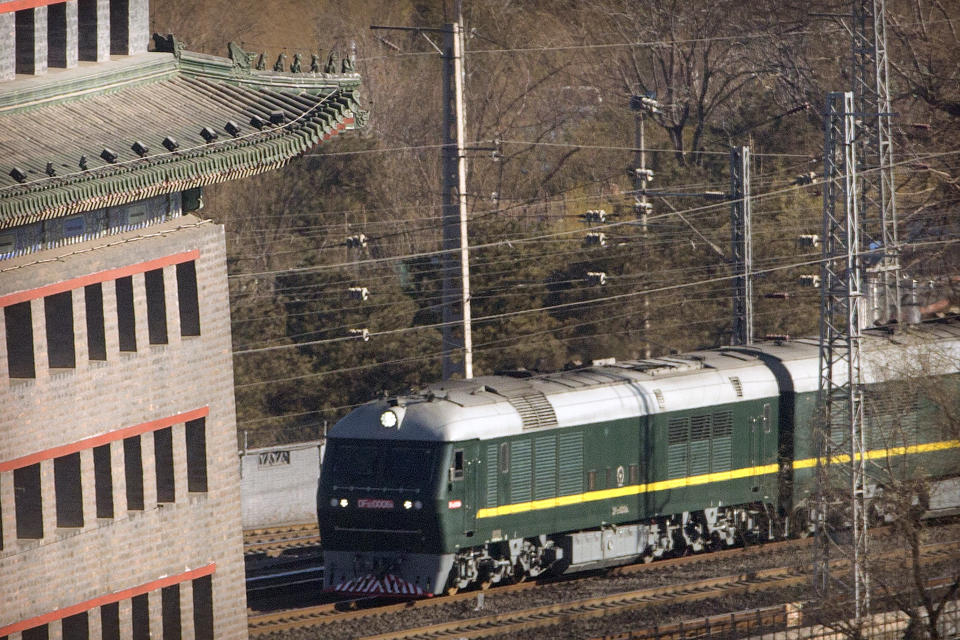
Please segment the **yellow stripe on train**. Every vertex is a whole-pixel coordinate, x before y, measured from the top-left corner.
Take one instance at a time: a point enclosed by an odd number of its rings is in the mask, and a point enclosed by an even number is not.
[[[728,471],[659,481],[647,484],[632,485],[540,500],[480,509],[477,514],[477,518],[482,518],[505,515],[572,505],[639,494],[737,479],[753,476],[776,473],[778,469],[778,464],[761,465]]]
[[[520,503],[479,509],[476,518],[484,518],[514,514],[573,505],[646,493],[738,479],[754,476],[777,473],[779,467],[776,463],[767,465],[748,467],[727,471],[659,481],[647,484],[631,485],[615,488]],[[868,460],[903,455],[936,452],[960,447],[960,439],[938,442],[868,451],[866,455]],[[814,467],[816,463],[816,457],[794,461],[793,468],[798,469]],[[851,456],[845,454],[832,457],[833,463],[842,463],[849,462]]]
[[[960,447],[960,439],[935,442],[915,445],[894,447],[866,452],[866,459],[871,460],[895,456],[936,452]],[[798,469],[815,467],[817,463],[817,457],[794,461],[793,468]],[[850,454],[839,454],[831,457],[831,463],[848,463],[851,459]]]

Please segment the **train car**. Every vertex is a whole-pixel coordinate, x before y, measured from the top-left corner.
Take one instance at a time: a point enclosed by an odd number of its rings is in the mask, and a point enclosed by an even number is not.
[[[701,550],[799,533],[808,529],[813,455],[809,424],[814,412],[819,372],[817,342],[799,340],[737,348],[721,348],[656,359],[611,364],[546,375],[487,376],[432,385],[419,392],[368,403],[345,417],[330,431],[318,492],[318,514],[324,549],[325,588],[347,592],[429,595],[468,586],[538,575],[544,571],[569,572],[655,558],[682,550]],[[956,467],[957,442],[940,439],[938,445],[919,450],[916,443],[903,455],[927,455],[937,477]],[[870,335],[866,350],[900,357],[906,349],[887,335]],[[886,385],[879,365],[868,370],[873,390]],[[947,332],[938,343],[957,350],[958,335]],[[916,344],[939,340],[921,331]]]
[[[929,479],[931,497],[930,516],[952,515],[960,511],[960,447],[955,429],[951,432],[925,394],[934,386],[941,400],[960,397],[960,320],[949,319],[904,327],[879,327],[863,331],[861,360],[864,383],[864,435],[869,464],[867,493],[871,496],[882,491],[884,479],[918,471]],[[778,512],[783,520],[783,530],[791,535],[810,535],[813,531],[816,483],[817,449],[813,426],[816,422],[820,370],[818,341],[814,338],[783,341],[771,341],[738,349],[762,359],[776,376],[780,390],[780,444],[781,486]],[[850,439],[845,423],[830,426],[831,457],[840,464],[849,463]],[[879,500],[874,503],[874,518],[884,519]],[[837,383],[844,383],[847,375],[845,368],[835,373]],[[926,383],[907,380],[922,375]]]

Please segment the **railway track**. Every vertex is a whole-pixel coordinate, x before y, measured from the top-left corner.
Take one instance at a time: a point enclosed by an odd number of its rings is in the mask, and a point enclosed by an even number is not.
[[[268,555],[277,555],[287,549],[315,546],[319,546],[320,540],[318,525],[314,523],[299,523],[274,527],[245,530],[243,534],[244,538],[244,555],[250,555],[260,553]]]
[[[369,609],[359,608],[344,611],[344,607],[356,607],[363,604],[363,600],[318,605],[265,614],[248,616],[249,635],[254,637],[279,631],[325,625],[334,620],[340,622],[382,616],[403,611],[447,605],[460,601],[476,599],[478,593],[474,591],[421,600],[413,600]],[[722,559],[738,557],[745,559],[789,549],[801,549],[810,545],[811,539],[776,542],[761,546],[723,550],[709,554],[702,554],[666,559],[650,564],[639,564],[617,567],[609,570],[608,575],[628,575],[714,561]],[[544,582],[531,581],[500,586],[495,589],[496,594],[506,594],[536,589]]]
[[[787,588],[808,582],[810,578],[789,568],[776,568],[752,573],[708,579],[678,585],[645,589],[586,599],[519,610],[509,613],[452,622],[370,636],[365,636],[363,640],[414,640],[450,637],[461,638],[481,638],[493,636],[508,636],[515,633],[554,626],[561,623],[613,615],[636,609],[686,602],[711,599],[755,591]]]
[[[810,576],[787,567],[779,567],[750,573],[708,579],[673,586],[645,589],[580,600],[525,609],[497,615],[458,621],[374,635],[365,636],[360,640],[437,640],[443,638],[465,638],[509,637],[514,634],[595,618],[615,615],[642,608],[722,598],[752,592],[782,590],[808,583]],[[960,542],[928,548],[924,555],[927,563],[940,562],[947,558],[960,557]],[[846,563],[840,561],[832,564],[839,569]]]
[[[676,585],[642,589],[586,599],[530,608],[492,616],[480,617],[368,636],[365,640],[414,640],[422,638],[478,638],[509,635],[527,630],[545,628],[572,621],[614,615],[641,608],[721,598],[737,594],[792,588],[808,582],[810,577],[792,567],[777,567],[759,571],[706,579]],[[405,602],[368,609],[343,610],[346,604],[329,604],[255,616],[248,618],[250,636],[254,637],[285,630],[338,624],[368,618],[381,618],[414,609],[449,605],[458,601],[477,598],[477,592],[467,592],[451,596]],[[750,553],[764,553],[777,548],[782,551],[791,547],[798,549],[810,545],[810,540],[780,542],[746,550],[736,549],[716,553],[665,560],[651,565],[635,565],[613,569],[612,574],[628,574],[705,561],[713,562],[727,555]],[[924,552],[927,563],[960,557],[960,541],[927,547]],[[490,596],[543,587],[538,581],[498,587]]]

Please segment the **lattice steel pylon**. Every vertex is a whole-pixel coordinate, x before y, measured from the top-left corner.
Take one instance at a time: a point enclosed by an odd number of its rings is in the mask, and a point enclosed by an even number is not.
[[[750,345],[753,341],[752,268],[752,246],[750,178],[750,147],[745,146],[731,148],[730,162],[731,178],[731,235],[732,259],[735,278],[733,282],[733,327],[731,345]]]
[[[817,588],[825,596],[831,585],[829,568],[830,550],[835,543],[828,523],[838,504],[828,498],[833,479],[828,472],[831,465],[849,462],[851,506],[849,516],[852,528],[852,593],[855,605],[855,619],[859,627],[869,608],[869,581],[867,567],[867,538],[865,452],[861,355],[861,337],[862,289],[858,208],[859,201],[856,158],[854,101],[852,92],[829,93],[825,113],[823,232],[823,260],[821,266],[821,300],[819,378],[818,402],[822,417],[818,430],[816,533],[818,542],[816,562]]]
[[[877,321],[886,323],[892,320],[900,321],[900,270],[896,207],[894,165],[892,149],[891,114],[888,80],[888,66],[885,21],[885,0],[852,0],[852,49],[854,106],[860,122],[856,133],[860,198],[861,241],[877,253],[866,270],[870,286],[872,306],[864,320],[867,324]]]

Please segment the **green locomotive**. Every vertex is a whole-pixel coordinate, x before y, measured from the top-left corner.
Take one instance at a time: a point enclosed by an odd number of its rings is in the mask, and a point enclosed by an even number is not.
[[[432,385],[420,392],[367,403],[346,416],[329,433],[318,491],[318,515],[324,550],[325,588],[344,592],[419,595],[553,572],[570,572],[654,558],[685,550],[700,550],[809,532],[816,461],[813,426],[819,375],[818,342],[803,339],[707,350],[649,360],[616,363],[545,375],[487,376]],[[918,465],[935,481],[935,508],[946,510],[960,506],[960,441],[924,425],[930,408],[917,398],[909,404],[885,404],[867,420],[868,456]],[[960,323],[943,322],[904,329],[895,335],[882,329],[866,330],[863,343],[866,395],[882,400],[897,384],[894,365],[931,347],[944,356],[938,374],[952,379],[960,362]]]

